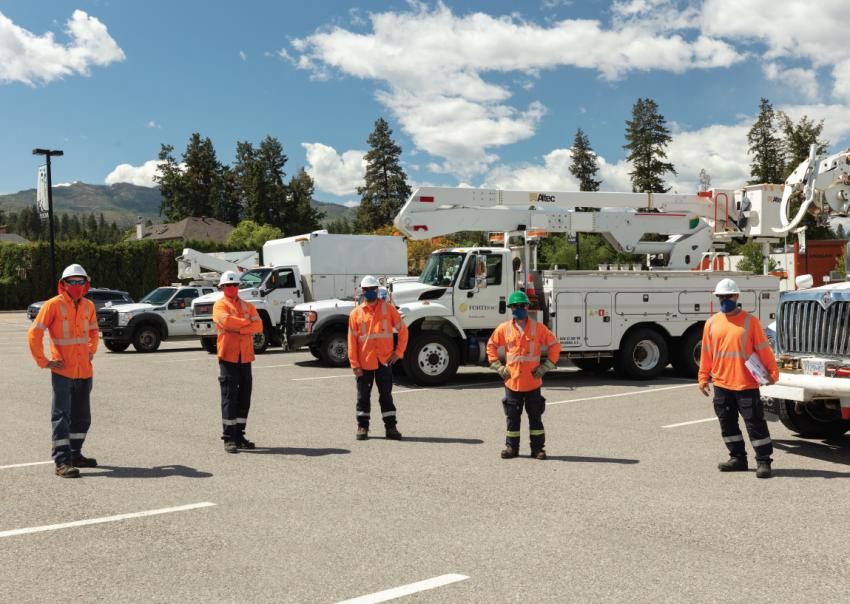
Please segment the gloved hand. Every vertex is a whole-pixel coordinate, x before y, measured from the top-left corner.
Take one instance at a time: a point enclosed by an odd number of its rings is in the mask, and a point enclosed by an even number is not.
[[[492,363],[490,367],[497,372],[504,382],[510,377],[510,370],[504,365],[497,361]]]
[[[549,371],[556,368],[556,365],[547,359],[544,363],[535,368],[532,372],[533,377],[537,378],[541,378]]]

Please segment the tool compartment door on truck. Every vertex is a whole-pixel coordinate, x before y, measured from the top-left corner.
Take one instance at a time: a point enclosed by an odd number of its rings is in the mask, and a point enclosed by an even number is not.
[[[612,295],[607,292],[586,293],[585,301],[586,329],[586,343],[588,347],[602,348],[611,346],[612,338]]]
[[[584,294],[577,292],[559,292],[556,297],[556,322],[555,327],[557,337],[563,349],[578,348],[583,347],[584,341],[585,323]]]
[[[505,254],[480,254],[485,258],[486,268],[487,287],[479,288],[476,283],[476,260],[479,254],[469,254],[460,277],[458,279],[454,298],[455,314],[466,329],[491,328],[505,320],[508,316],[507,311],[500,314],[500,301],[506,298],[508,280],[505,275]]]
[[[676,292],[657,292],[619,292],[615,294],[615,312],[620,315],[641,316],[668,316],[676,313]]]

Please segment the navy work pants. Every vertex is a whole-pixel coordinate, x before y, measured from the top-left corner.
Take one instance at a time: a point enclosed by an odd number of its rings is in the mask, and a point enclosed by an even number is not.
[[[52,382],[53,394],[51,415],[52,427],[52,456],[56,465],[72,463],[72,456],[81,454],[82,447],[91,423],[90,404],[90,395],[93,385],[93,379],[71,379],[52,372]]]
[[[252,388],[252,370],[251,363],[235,363],[219,360],[220,372],[219,380],[221,389],[221,407],[223,431],[222,440],[230,442],[238,442],[244,439],[246,424],[251,402]]]
[[[521,422],[523,407],[528,415],[529,422],[530,442],[532,454],[537,453],[545,447],[545,434],[542,416],[545,410],[545,400],[539,388],[531,391],[523,392],[514,391],[506,387],[505,396],[502,401],[507,425],[506,444],[519,451]]]
[[[357,425],[368,428],[370,423],[371,395],[373,384],[377,385],[379,396],[379,402],[385,427],[391,427],[396,425],[396,408],[393,402],[392,392],[393,382],[393,374],[392,367],[380,364],[376,370],[363,370],[363,375],[356,378],[357,391],[356,412]]]
[[[738,423],[738,414],[743,418],[757,461],[770,462],[773,451],[772,442],[764,415],[764,409],[759,390],[755,389],[736,391],[714,386],[714,396],[713,400],[716,414],[720,423],[722,437],[732,457],[740,457],[745,458],[747,454],[743,436]]]

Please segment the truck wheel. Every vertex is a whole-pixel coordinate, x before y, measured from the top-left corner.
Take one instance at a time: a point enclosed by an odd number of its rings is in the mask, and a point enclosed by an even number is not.
[[[311,354],[318,360],[322,360],[321,349],[317,346],[310,346],[309,349]]]
[[[264,331],[254,334],[253,339],[254,354],[261,354],[265,352],[270,343],[270,332],[264,320]]]
[[[114,340],[104,340],[104,344],[107,349],[113,352],[122,352],[126,350],[130,346],[129,342],[118,341]]]
[[[623,378],[644,380],[656,377],[667,367],[669,354],[666,340],[659,334],[651,329],[639,328],[629,334],[621,341],[620,348],[614,357],[614,366],[618,375]]]
[[[692,329],[681,338],[674,354],[671,359],[671,363],[679,375],[683,377],[694,377],[698,374],[701,351],[702,330],[698,329]]]
[[[599,375],[606,374],[613,364],[613,358],[594,359],[580,358],[578,359],[570,359],[572,363],[582,371]]]
[[[147,353],[154,352],[159,348],[161,341],[159,330],[152,325],[142,325],[136,329],[132,339],[134,348],[139,352]]]
[[[816,401],[806,404],[799,414],[796,410],[795,401],[784,399],[776,400],[777,414],[782,424],[792,431],[805,438],[827,438],[840,436],[850,430],[850,421],[841,419],[840,410],[827,408],[822,401]]]
[[[439,332],[433,331],[422,331],[416,335],[408,346],[404,357],[406,374],[417,384],[423,386],[433,386],[445,383],[451,379],[457,372],[459,365],[459,352],[456,344],[452,339]]]
[[[213,337],[201,337],[201,345],[204,350],[211,354],[217,354],[217,338]]]
[[[321,339],[319,350],[321,360],[327,365],[333,367],[343,367],[349,365],[348,352],[348,346],[347,333],[341,330],[337,330],[324,335]]]

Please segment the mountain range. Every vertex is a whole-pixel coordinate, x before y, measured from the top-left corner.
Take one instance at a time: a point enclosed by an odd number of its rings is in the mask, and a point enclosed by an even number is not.
[[[54,185],[53,190],[54,211],[58,214],[90,213],[103,214],[108,224],[114,221],[121,227],[126,227],[136,224],[139,218],[157,223],[166,222],[160,215],[161,194],[158,188],[144,187],[126,183],[120,183],[112,185],[95,185],[78,182],[65,185]],[[36,203],[36,189],[28,189],[16,193],[0,194],[0,210],[11,211],[19,211]],[[340,218],[353,219],[357,209],[332,203],[324,202],[313,199],[311,205],[326,213],[324,223]]]

